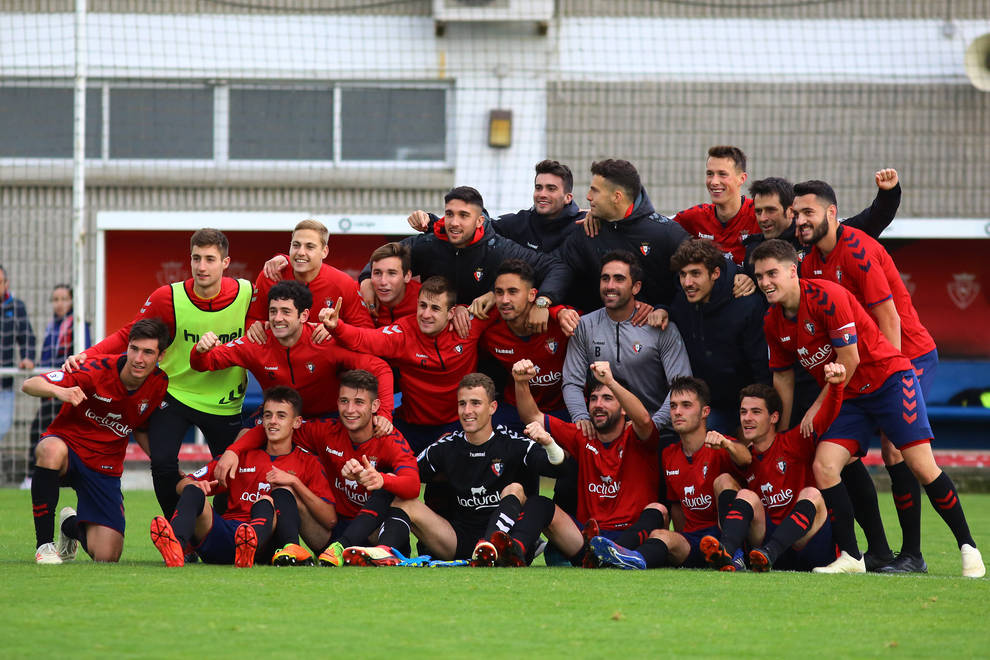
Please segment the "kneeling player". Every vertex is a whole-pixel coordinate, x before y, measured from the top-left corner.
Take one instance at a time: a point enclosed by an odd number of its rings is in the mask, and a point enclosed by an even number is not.
[[[449,518],[441,517],[419,499],[396,500],[393,505],[404,510],[411,520],[412,531],[429,550],[434,558],[445,560],[473,558],[475,565],[508,564],[519,565],[531,561],[539,534],[554,518],[556,506],[548,498],[537,495],[527,497],[521,484],[530,482],[533,473],[544,474],[564,459],[563,451],[551,440],[541,446],[500,426],[493,429],[490,418],[496,409],[494,382],[484,374],[474,373],[463,377],[457,391],[458,415],[462,430],[450,434],[427,447],[418,458],[420,478],[426,483],[445,479],[449,485]],[[383,536],[390,526],[386,524]]]
[[[216,492],[218,482],[212,479],[217,460],[181,480],[177,487],[180,497],[171,521],[159,515],[151,522],[151,539],[169,567],[183,566],[184,546],[192,546],[204,562],[248,567],[255,563],[266,563],[270,555],[274,565],[313,565],[313,556],[299,544],[300,526],[313,529],[307,542],[311,547],[323,548],[336,521],[333,498],[326,475],[317,459],[292,443],[294,431],[300,426],[302,402],[297,392],[289,387],[277,386],[265,391],[261,427],[252,428],[245,436],[263,433],[267,440],[264,448],[240,452],[237,471],[224,490],[229,492],[228,507],[221,517],[205,499]]]
[[[671,517],[676,531],[656,528],[636,550],[627,549],[604,537],[596,537],[591,540],[591,548],[602,564],[631,569],[640,569],[667,566],[704,567],[705,560],[699,546],[703,536],[718,535],[718,512],[727,508],[727,502],[719,496],[724,490],[738,491],[738,484],[732,476],[750,464],[750,451],[741,443],[714,431],[706,431],[706,419],[709,413],[709,393],[707,385],[698,378],[680,377],[672,381],[670,387],[671,424],[681,441],[665,448],[661,455],[661,468],[664,472]]]
[[[380,405],[377,378],[366,370],[351,370],[340,375],[337,402],[340,419],[309,420],[294,432],[293,441],[319,459],[329,477],[336,504],[337,521],[330,544],[320,555],[319,560],[323,566],[341,566],[344,547],[355,545],[367,545],[389,515],[404,518],[405,514],[390,507],[393,497],[413,498],[419,495],[420,483],[416,460],[404,438],[397,429],[380,436],[375,435],[374,420]],[[234,443],[224,454],[218,464],[217,477],[222,485],[230,475],[237,474],[238,452],[263,446],[263,437],[248,434]],[[400,541],[397,547],[407,546],[409,531],[407,523],[404,543]]]
[[[746,537],[753,548],[749,554],[751,569],[763,572],[773,567],[785,570],[808,570],[831,563],[835,557],[824,499],[814,484],[812,468],[817,440],[828,428],[839,413],[842,402],[846,370],[841,363],[831,363],[824,366],[825,379],[829,385],[828,395],[814,418],[812,437],[804,437],[798,426],[785,433],[775,433],[782,409],[782,402],[774,387],[762,384],[749,385],[740,392],[740,420],[744,439],[751,444],[753,459],[745,474],[745,482],[751,487],[740,490],[723,518],[721,541],[712,535],[704,537],[700,545],[710,566],[724,570],[736,570],[731,558]]]
[[[78,543],[96,561],[117,562],[123,549],[125,525],[120,479],[129,436],[132,432],[143,449],[148,453],[148,441],[145,427],[149,416],[161,403],[167,388],[167,375],[156,366],[170,340],[166,326],[158,319],[142,319],[130,329],[126,356],[100,355],[91,357],[79,368],[71,373],[60,370],[26,379],[21,390],[32,396],[58,399],[64,403],[57,417],[45,431],[36,449],[36,469],[31,490],[37,545],[36,562],[40,564],[59,564],[75,559]],[[66,506],[59,515],[60,538],[54,543],[54,511],[58,502],[60,481],[72,487],[78,495],[78,512]]]

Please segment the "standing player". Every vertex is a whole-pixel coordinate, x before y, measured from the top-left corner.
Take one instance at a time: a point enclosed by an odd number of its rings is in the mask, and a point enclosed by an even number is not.
[[[448,435],[427,447],[418,457],[420,478],[427,483],[442,479],[450,485],[447,518],[438,515],[420,499],[396,500],[393,505],[404,510],[411,521],[413,534],[430,550],[431,556],[444,560],[473,558],[479,566],[510,560],[515,564],[531,561],[537,538],[554,517],[555,505],[547,498],[533,494],[527,497],[521,484],[531,481],[530,475],[546,473],[563,459],[563,451],[550,438],[542,438],[546,445],[542,446],[502,427],[492,427],[491,418],[496,408],[494,382],[484,374],[472,373],[462,379],[457,390],[457,410],[462,429]],[[487,540],[495,537],[495,532],[503,532],[496,538],[502,550]]]
[[[375,327],[382,327],[394,323],[402,317],[415,315],[420,287],[420,281],[412,280],[411,259],[408,247],[398,242],[390,242],[376,249],[370,256],[371,273],[370,277],[375,295],[371,302],[366,301],[371,312]]]
[[[752,254],[759,285],[771,305],[764,326],[770,352],[770,366],[774,372],[774,386],[782,398],[783,419],[789,414],[793,393],[793,365],[797,361],[823,384],[823,364],[833,361],[844,364],[847,373],[845,395],[840,415],[823,436],[816,451],[814,475],[833,519],[833,537],[841,552],[837,560],[816,572],[865,572],[865,565],[854,535],[852,502],[839,474],[853,455],[865,455],[871,437],[877,426],[902,453],[910,469],[925,488],[934,507],[952,531],[961,550],[963,576],[980,578],[986,570],[973,540],[954,483],[936,464],[931,448],[932,434],[918,380],[909,361],[886,340],[870,317],[846,288],[823,280],[798,280],[798,256],[791,245],[776,239],[764,243]],[[804,434],[811,434],[811,420],[827,394],[825,388],[800,425]]]
[[[744,475],[746,487],[735,494],[735,499],[722,516],[721,540],[713,536],[703,537],[700,547],[710,565],[721,570],[735,571],[737,565],[731,560],[746,538],[753,548],[749,554],[751,568],[762,573],[774,567],[785,570],[808,570],[831,563],[834,553],[824,500],[815,485],[812,469],[816,440],[835,419],[841,406],[846,369],[840,364],[830,363],[823,368],[829,391],[813,422],[813,437],[804,437],[797,427],[783,434],[775,431],[781,410],[781,399],[772,386],[763,383],[749,385],[740,391],[740,421],[744,440],[749,443],[753,459]]]
[[[849,290],[874,319],[886,339],[910,361],[921,385],[922,395],[927,397],[933,383],[938,361],[936,343],[920,321],[909,294],[891,257],[881,245],[868,235],[837,221],[837,204],[833,188],[821,180],[796,184],[793,206],[798,237],[809,249],[799,268],[799,277],[818,278],[838,283]],[[882,438],[882,455],[891,479],[891,489],[903,534],[903,544],[897,560],[879,569],[883,572],[926,572],[927,568],[921,552],[921,488],[898,450]]]
[[[655,501],[659,488],[658,448],[661,436],[648,411],[638,399],[615,379],[608,362],[600,361],[589,365],[596,381],[590,392],[588,405],[596,435],[588,438],[578,426],[541,413],[531,393],[530,382],[537,374],[530,360],[521,360],[512,367],[521,418],[528,423],[527,434],[536,437],[533,426],[543,429],[578,462],[577,519],[583,529],[567,518],[555,523],[551,539],[574,564],[582,564],[587,550],[585,539],[602,534],[624,546],[638,547],[653,530],[666,528],[669,521],[666,507]]]
[[[36,562],[40,564],[60,564],[74,559],[78,542],[95,561],[118,562],[123,547],[125,524],[120,479],[129,437],[132,432],[143,449],[148,450],[147,424],[152,413],[161,404],[168,385],[168,377],[156,366],[170,339],[165,325],[159,319],[140,319],[130,327],[126,355],[94,355],[74,372],[55,371],[28,379],[22,385],[22,391],[32,396],[58,399],[64,403],[57,417],[44,432],[36,450],[36,467],[31,489],[37,545]],[[77,511],[65,506],[59,514],[59,541],[54,545],[54,512],[58,502],[60,481],[70,485],[78,495]]]
[[[760,231],[754,211],[753,200],[741,194],[741,189],[747,178],[745,154],[735,146],[714,146],[709,149],[706,164],[706,185],[712,203],[700,204],[677,213],[673,219],[692,235],[710,240],[723,252],[732,256],[732,260],[739,266],[743,263],[745,256],[744,240]]]
[[[378,357],[356,353],[330,342],[318,344],[313,341],[314,328],[307,322],[313,302],[311,291],[298,281],[288,280],[277,283],[268,290],[268,327],[262,330],[266,341],[260,345],[240,338],[222,345],[214,332],[205,332],[190,353],[190,364],[196,371],[212,371],[238,366],[248,369],[264,388],[279,385],[290,386],[298,391],[303,401],[303,417],[314,417],[336,412],[337,373],[341,368],[350,369],[364,368],[374,373],[381,383],[384,405],[382,414],[391,419],[392,399],[392,372],[388,365]]]
[[[342,318],[359,327],[374,327],[368,310],[358,292],[356,281],[345,273],[323,262],[329,254],[327,228],[317,220],[307,219],[298,223],[292,233],[288,255],[278,255],[267,262],[255,281],[255,294],[249,310],[247,323],[251,328],[252,339],[261,339],[260,333],[267,318],[268,291],[276,282],[284,280],[295,280],[309,288],[317,308],[309,310],[311,316],[317,316],[319,309],[332,306],[339,298],[343,301]]]
[[[372,374],[363,370],[352,370],[341,374],[337,403],[340,413],[339,419],[312,420],[301,425],[292,436],[296,444],[319,458],[329,478],[336,505],[337,523],[333,531],[332,542],[320,556],[320,564],[340,567],[344,548],[353,545],[366,545],[388,515],[397,515],[388,511],[392,497],[413,498],[419,495],[420,483],[416,459],[398,430],[380,437],[374,434],[373,418],[380,406],[378,382]],[[218,463],[215,474],[222,484],[237,474],[239,452],[260,447],[261,437],[248,434],[233,444]],[[373,499],[379,492],[387,497]]]
[[[192,278],[157,288],[149,297],[133,321],[83,353],[68,357],[64,368],[69,372],[85,362],[86,355],[123,352],[132,323],[145,318],[161,318],[167,326],[172,342],[160,366],[169,377],[169,389],[162,406],[155,409],[149,424],[149,437],[151,468],[155,491],[163,513],[170,516],[177,501],[175,486],[182,477],[178,464],[178,453],[187,430],[194,424],[202,431],[214,456],[219,455],[236,437],[242,427],[240,412],[246,387],[245,369],[237,367],[206,373],[196,372],[189,364],[190,352],[203,334],[213,331],[223,344],[243,336],[245,316],[251,299],[251,284],[245,280],[237,280],[222,276],[230,262],[228,238],[216,229],[200,229],[193,234],[190,241]]]
[[[263,447],[239,452],[237,470],[221,489],[230,493],[229,506],[222,516],[207,502],[206,497],[217,492],[218,482],[212,478],[218,462],[214,461],[181,480],[177,487],[180,497],[172,520],[157,515],[151,522],[151,539],[169,568],[184,566],[184,546],[193,546],[203,562],[248,567],[257,562],[282,566],[313,565],[313,555],[299,545],[300,529],[311,547],[323,548],[336,521],[334,502],[325,473],[317,459],[294,444],[294,434],[301,424],[301,397],[287,386],[276,386],[264,391],[262,426],[251,429],[247,435],[267,439]]]
[[[399,389],[403,392],[402,404],[397,411],[396,424],[414,451],[420,451],[444,433],[457,428],[456,395],[458,381],[476,367],[478,338],[486,325],[476,320],[471,321],[469,335],[465,340],[449,329],[455,294],[450,284],[442,278],[434,277],[425,281],[420,290],[416,317],[402,317],[397,323],[375,330],[357,328],[341,321],[335,309],[321,311],[321,322],[341,346],[393,360],[392,364],[399,367]]]
[[[667,446],[662,451],[660,465],[666,484],[666,497],[674,530],[654,529],[638,548],[630,550],[604,537],[595,537],[591,542],[591,549],[603,565],[631,569],[658,568],[666,565],[692,568],[705,567],[705,559],[700,547],[701,538],[718,535],[719,512],[725,510],[720,493],[726,490],[738,490],[738,484],[733,476],[750,464],[751,454],[743,444],[714,431],[706,431],[706,419],[709,413],[707,385],[701,380],[690,377],[679,377],[672,382],[670,399],[672,424],[681,442]]]
[[[669,260],[679,244],[690,236],[681,226],[656,212],[635,168],[629,161],[609,159],[593,163],[591,167],[592,180],[587,197],[590,207],[588,220],[596,219],[602,222],[600,232],[596,232],[597,223],[586,223],[585,232],[572,233],[556,253],[572,272],[571,286],[564,301],[584,313],[600,309],[603,301],[595,295],[597,274],[593,267],[609,251],[627,251],[642,256],[641,263],[644,270],[641,299],[653,306],[669,304],[677,287],[669,269]]]

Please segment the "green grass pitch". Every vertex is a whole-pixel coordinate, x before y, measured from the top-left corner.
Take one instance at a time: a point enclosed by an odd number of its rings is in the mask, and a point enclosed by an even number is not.
[[[35,566],[29,493],[0,489],[0,658],[57,656],[236,657],[324,655],[350,657],[738,657],[986,657],[990,652],[990,634],[985,626],[990,581],[961,579],[958,551],[946,527],[925,502],[924,546],[930,572],[927,576],[820,576],[800,574],[723,574],[711,571],[659,570],[640,572],[534,567],[528,569],[282,568],[238,569],[197,564],[167,571],[148,537],[148,523],[158,507],[151,492],[127,492],[128,534],[120,565],[97,565],[85,558],[64,566]],[[990,548],[990,494],[968,494],[962,499],[978,544]],[[881,505],[894,548],[900,538],[889,495],[881,492]],[[75,504],[72,492],[63,489],[60,506]]]

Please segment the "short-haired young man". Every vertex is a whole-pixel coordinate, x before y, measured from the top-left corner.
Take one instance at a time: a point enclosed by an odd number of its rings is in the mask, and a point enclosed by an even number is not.
[[[314,328],[308,323],[313,294],[305,285],[295,280],[283,280],[268,289],[268,327],[263,330],[265,342],[259,344],[240,338],[223,344],[212,331],[205,332],[190,352],[190,365],[198,371],[212,371],[238,365],[250,371],[262,386],[287,385],[298,391],[303,401],[302,415],[309,418],[336,412],[338,373],[341,369],[367,369],[380,381],[384,405],[380,413],[390,419],[392,410],[392,370],[381,358],[351,351],[332,342],[316,343],[313,338]]]
[[[376,327],[382,327],[394,323],[404,316],[410,316],[416,313],[420,282],[412,279],[410,250],[407,246],[397,242],[391,242],[383,245],[372,252],[370,259],[371,272],[370,279],[373,285],[374,297],[373,301],[369,306]]]
[[[96,561],[117,562],[123,548],[125,524],[120,479],[129,438],[132,433],[143,449],[148,452],[147,425],[152,412],[158,408],[166,394],[169,379],[157,364],[169,342],[168,330],[160,319],[140,319],[130,326],[126,355],[91,355],[75,372],[55,371],[27,379],[22,385],[22,391],[32,396],[58,399],[64,403],[55,419],[44,431],[36,449],[36,466],[31,489],[37,547],[36,562],[40,564],[60,564],[75,558],[78,543]],[[70,485],[78,495],[77,509],[63,508],[59,516],[59,540],[54,544],[54,524],[60,484]]]
[[[339,419],[310,420],[299,427],[293,435],[293,442],[319,458],[329,478],[336,505],[337,523],[334,527],[330,545],[320,554],[319,561],[324,566],[341,566],[344,547],[367,544],[386,518],[396,513],[388,510],[393,497],[414,498],[419,494],[420,482],[416,460],[402,434],[395,430],[386,435],[376,436],[372,420],[380,405],[377,380],[369,371],[351,370],[340,375],[337,405],[340,413]],[[222,483],[237,471],[238,451],[263,446],[263,436],[249,433],[233,444],[218,463],[217,476]]]
[[[593,237],[583,232],[574,232],[559,249],[557,255],[571,271],[571,283],[564,301],[585,313],[600,309],[603,301],[595,294],[597,273],[594,267],[607,252],[615,250],[629,251],[640,256],[645,273],[640,299],[653,306],[670,304],[675,291],[675,281],[669,270],[669,260],[679,244],[690,236],[681,226],[656,212],[635,167],[626,160],[608,159],[594,162],[591,167],[592,179],[587,196],[590,206],[589,216],[602,221],[601,230]]]
[[[204,562],[249,567],[256,563],[271,563],[278,566],[312,565],[314,556],[299,544],[300,529],[310,546],[318,549],[324,546],[336,521],[333,496],[325,473],[317,458],[295,445],[293,436],[301,423],[301,398],[291,387],[275,386],[265,391],[261,426],[250,430],[247,435],[263,436],[266,440],[264,447],[240,451],[236,471],[223,487],[214,478],[217,459],[180,481],[177,487],[180,497],[172,520],[157,515],[151,522],[150,532],[152,541],[168,567],[183,567],[185,547],[192,547]],[[229,492],[229,505],[221,516],[205,499],[219,491]]]
[[[762,297],[753,295],[734,297],[732,291],[736,267],[711,240],[694,238],[681,243],[671,260],[671,269],[679,276],[680,288],[670,308],[670,320],[675,323],[689,357],[692,373],[706,382],[711,390],[711,411],[707,421],[708,429],[735,436],[738,426],[738,391],[747,384],[754,382],[770,383],[766,341],[763,332],[764,303]]]
[[[707,385],[693,376],[673,379],[670,400],[672,425],[681,440],[662,449],[660,466],[666,485],[666,498],[674,532],[665,528],[652,530],[639,547],[628,549],[606,537],[598,536],[591,540],[590,547],[602,565],[630,569],[643,569],[667,566],[704,567],[706,562],[699,545],[705,536],[718,536],[719,515],[723,509],[720,493],[725,490],[738,490],[737,474],[751,463],[751,454],[743,443],[706,428],[706,421],[709,411]]]
[[[502,427],[492,427],[491,417],[497,407],[494,383],[484,374],[472,373],[461,379],[456,393],[458,418],[462,428],[428,446],[418,457],[420,477],[425,483],[443,479],[449,486],[446,517],[439,515],[419,499],[396,500],[392,505],[405,510],[411,521],[413,532],[434,558],[445,560],[472,558],[476,565],[512,564],[521,565],[532,560],[538,536],[554,519],[555,505],[548,498],[535,494],[527,496],[521,484],[531,481],[532,475],[546,473],[563,459],[563,451],[547,436],[538,444]]]
[[[793,394],[793,366],[796,361],[823,383],[823,364],[833,361],[844,364],[847,374],[843,405],[839,416],[822,438],[816,451],[814,470],[816,481],[832,514],[833,536],[841,552],[835,562],[817,572],[865,572],[865,566],[853,530],[853,505],[839,474],[852,457],[864,455],[877,426],[901,452],[910,469],[925,488],[934,507],[953,533],[961,552],[963,577],[982,577],[986,569],[973,540],[954,483],[936,464],[931,447],[933,437],[918,379],[909,360],[899,353],[886,339],[872,319],[846,288],[826,280],[798,279],[798,256],[791,245],[775,238],[762,244],[752,255],[758,283],[771,306],[764,322],[775,386],[783,401],[784,419],[788,416]],[[825,387],[812,409],[817,412],[828,391]],[[808,415],[800,424],[804,433],[811,433]]]
[[[749,236],[760,232],[753,209],[753,200],[742,195],[741,190],[748,176],[746,170],[746,156],[737,146],[719,145],[708,149],[706,164],[706,186],[712,203],[700,204],[677,213],[673,219],[695,237],[709,239],[723,252],[731,255],[734,263],[742,265],[745,255],[744,240]]]
[[[781,399],[772,386],[760,383],[746,386],[739,393],[739,414],[743,440],[749,444],[753,459],[743,475],[745,486],[735,494],[735,498],[721,517],[721,539],[711,536],[704,537],[699,545],[711,567],[734,572],[738,566],[732,559],[745,540],[750,544],[749,561],[751,569],[762,573],[774,568],[782,570],[808,570],[831,563],[834,559],[834,549],[824,501],[820,492],[814,485],[812,470],[816,442],[835,419],[841,406],[846,371],[841,364],[829,363],[823,368],[830,391],[814,419],[812,437],[804,437],[798,427],[781,434],[776,429],[782,406]],[[725,502],[732,494],[724,490],[720,496]]]
[[[588,381],[588,365],[597,361],[609,361],[617,378],[621,379],[651,413],[658,428],[669,425],[668,383],[676,377],[691,374],[689,359],[676,325],[671,324],[662,329],[648,325],[636,326],[631,322],[635,312],[635,298],[643,283],[644,274],[635,255],[627,251],[614,250],[601,257],[599,291],[604,307],[582,316],[568,346],[564,364],[563,394],[571,419],[589,435],[594,434],[584,394],[584,386]]]
[[[350,324],[360,327],[374,327],[370,314],[358,291],[357,282],[344,272],[323,262],[329,254],[328,240],[329,232],[325,226],[317,220],[306,219],[298,222],[292,233],[288,255],[278,254],[266,263],[256,279],[254,295],[248,314],[247,324],[251,327],[252,337],[260,338],[260,331],[268,317],[267,301],[269,289],[279,281],[296,280],[311,290],[313,301],[309,310],[311,316],[316,317],[320,309],[332,306],[339,298],[342,302],[341,316]],[[252,327],[260,323],[258,330]]]
[[[194,232],[190,240],[192,278],[160,287],[152,292],[133,321],[82,353],[68,357],[65,366],[66,371],[77,368],[91,354],[124,352],[132,323],[144,318],[160,318],[166,325],[173,340],[160,366],[169,377],[168,392],[162,406],[155,409],[149,428],[151,470],[156,496],[164,514],[171,515],[177,500],[175,486],[182,477],[178,463],[179,449],[190,426],[196,426],[202,431],[213,455],[218,455],[235,439],[242,428],[241,411],[247,381],[244,368],[236,367],[205,373],[194,370],[189,363],[190,352],[203,334],[211,330],[225,343],[244,336],[246,313],[251,300],[252,288],[248,280],[236,280],[222,275],[230,263],[228,238],[219,230],[206,228]]]

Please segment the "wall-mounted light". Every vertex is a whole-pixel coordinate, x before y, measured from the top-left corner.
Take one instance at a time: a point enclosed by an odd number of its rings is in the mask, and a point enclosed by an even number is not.
[[[511,146],[512,136],[512,110],[504,110],[496,109],[490,111],[489,120],[489,129],[488,142],[490,147],[497,148],[507,148]]]

